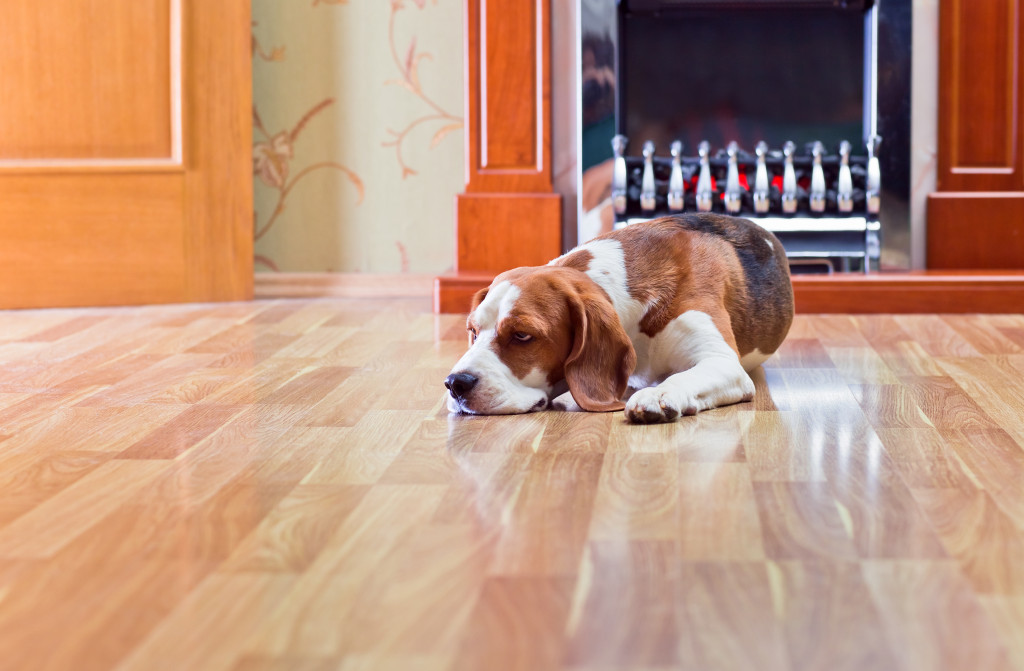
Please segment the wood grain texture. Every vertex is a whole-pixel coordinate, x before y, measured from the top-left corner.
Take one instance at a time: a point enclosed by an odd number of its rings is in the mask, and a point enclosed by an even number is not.
[[[581,670],[834,669],[1020,671],[1024,655],[1024,371],[1024,315],[799,315],[784,349],[755,372],[757,399],[663,425],[630,426],[620,413],[542,413],[497,417],[447,416],[441,381],[465,347],[464,315],[434,315],[426,298],[326,299],[112,309],[0,312],[0,658],[5,668],[254,670],[563,669]]]

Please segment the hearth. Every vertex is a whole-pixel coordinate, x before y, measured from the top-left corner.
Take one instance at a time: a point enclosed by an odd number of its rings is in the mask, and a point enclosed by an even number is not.
[[[910,0],[619,0],[581,0],[581,242],[609,228],[676,212],[713,211],[752,218],[781,238],[795,270],[837,271],[906,266],[909,255]]]

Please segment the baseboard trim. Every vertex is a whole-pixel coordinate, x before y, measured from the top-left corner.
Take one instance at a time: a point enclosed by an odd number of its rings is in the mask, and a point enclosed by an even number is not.
[[[796,309],[799,313],[899,314],[918,313],[1024,313],[1024,272],[961,271],[918,271],[909,273],[876,273],[868,275],[796,276],[793,280]]]
[[[278,273],[260,272],[255,274],[254,293],[257,299],[342,297],[349,298],[404,297],[428,298],[432,295],[435,275],[421,274],[375,274],[353,273],[300,273],[288,272]]]
[[[919,271],[906,273],[838,274],[829,276],[801,275],[792,277],[797,312],[806,314],[821,313],[871,314],[894,313],[1024,313],[1024,272],[946,271]],[[474,292],[489,285],[493,276],[477,273],[460,273],[438,277],[435,284],[434,305],[437,313],[454,313],[467,312]]]

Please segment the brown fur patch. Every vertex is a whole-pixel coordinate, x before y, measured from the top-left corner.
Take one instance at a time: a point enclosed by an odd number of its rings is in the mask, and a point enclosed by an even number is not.
[[[589,250],[579,249],[571,252],[560,258],[557,265],[563,267],[572,268],[584,272],[588,270],[593,259],[593,255]]]

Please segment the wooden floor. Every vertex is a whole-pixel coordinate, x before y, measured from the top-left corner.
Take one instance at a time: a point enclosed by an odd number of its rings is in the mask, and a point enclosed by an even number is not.
[[[757,400],[659,426],[627,426],[621,414],[544,413],[495,418],[447,417],[441,382],[466,345],[461,316],[432,316],[427,300],[284,300],[231,305],[0,313],[0,669],[48,669],[442,671],[578,669],[1024,670],[1024,316],[799,317],[783,350],[757,373]]]

